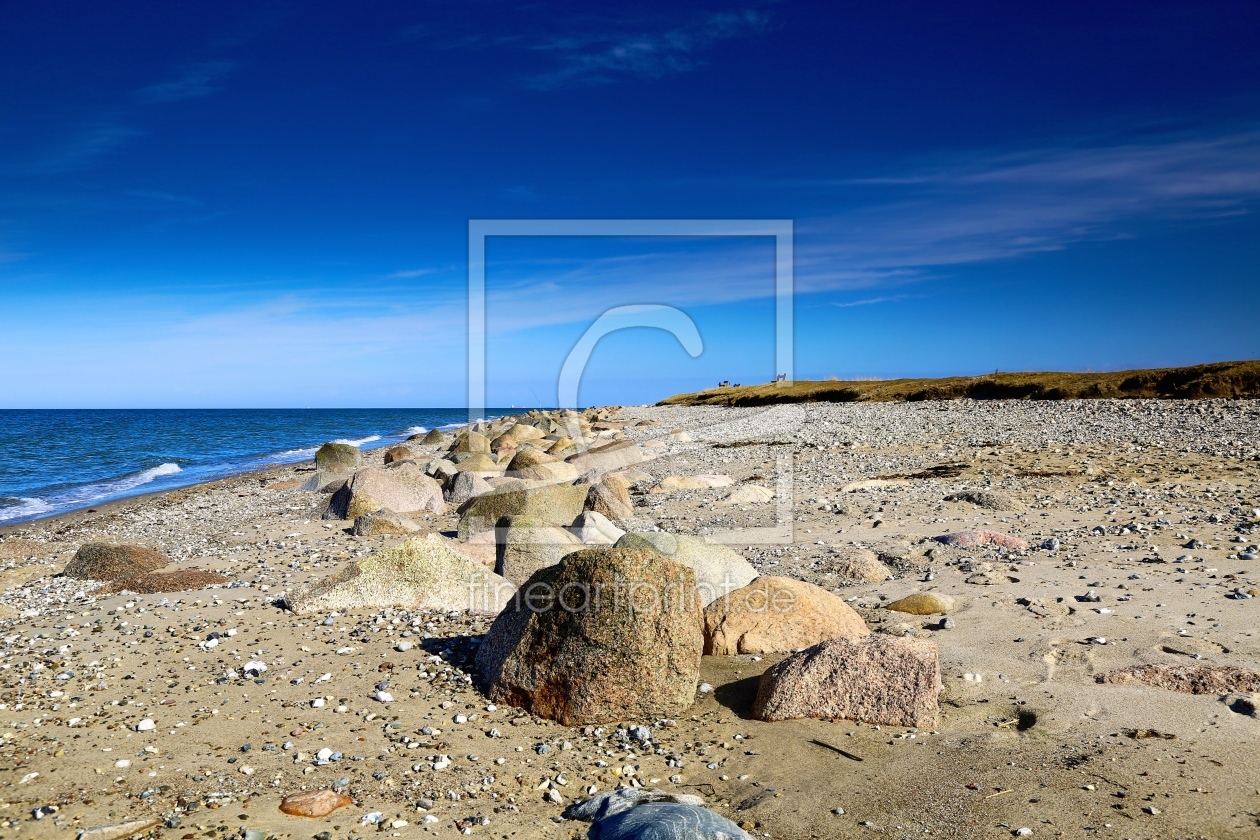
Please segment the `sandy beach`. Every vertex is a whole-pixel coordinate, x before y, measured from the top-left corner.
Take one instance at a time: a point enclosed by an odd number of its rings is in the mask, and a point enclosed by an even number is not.
[[[647,458],[627,471],[634,514],[620,528],[700,536],[732,547],[761,574],[793,578],[839,594],[875,634],[929,640],[938,649],[941,684],[935,725],[915,728],[818,719],[759,721],[750,713],[761,674],[791,652],[703,657],[695,702],[680,716],[568,727],[488,699],[475,687],[471,657],[494,616],[388,608],[294,613],[283,596],[406,540],[406,535],[354,536],[348,520],[322,518],[331,496],[303,488],[315,465],[286,466],[0,529],[0,837],[75,837],[80,830],[138,821],[129,832],[171,838],[551,837],[585,837],[588,825],[560,816],[570,803],[628,784],[700,796],[708,807],[760,838],[1245,837],[1260,835],[1260,685],[1245,685],[1260,667],[1260,534],[1260,402],[1249,400],[962,401],[817,404],[749,408],[665,406],[612,409],[591,424],[592,441],[634,440]],[[218,572],[229,582],[194,591],[106,594],[100,582],[59,576],[83,544],[104,541],[155,548],[179,568]],[[323,788],[344,792],[353,802],[319,819],[280,812],[283,796]],[[417,526],[456,544],[460,516],[452,507],[406,514]],[[1175,676],[1216,665],[1238,688],[1191,693]],[[945,596],[954,606],[925,616],[886,608],[916,592]],[[947,544],[939,536],[982,531],[1007,535],[1028,546]],[[420,467],[446,454],[444,444],[407,443]],[[1134,667],[1149,680],[1108,677]]]

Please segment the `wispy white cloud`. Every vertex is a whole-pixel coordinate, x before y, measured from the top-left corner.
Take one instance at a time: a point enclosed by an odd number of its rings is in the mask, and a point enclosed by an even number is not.
[[[143,87],[133,92],[133,100],[140,104],[150,105],[170,103],[208,96],[220,90],[219,82],[239,66],[237,62],[228,60],[216,60],[196,63],[187,66],[174,78]]]
[[[656,30],[639,26],[628,32],[623,28],[558,36],[533,45],[534,50],[554,56],[557,67],[528,77],[527,86],[539,89],[605,84],[626,77],[659,78],[689,71],[704,63],[702,52],[720,42],[751,36],[765,31],[770,25],[769,16],[755,8],[704,14],[680,25]]]
[[[386,275],[387,279],[405,279],[416,278],[436,273],[439,269],[429,268],[424,268],[420,269],[416,269],[400,270]]]
[[[1142,225],[1157,221],[1203,223],[1248,213],[1260,197],[1260,132],[1244,131],[1203,139],[1161,138],[1138,144],[1109,145],[1081,143],[1014,153],[978,152],[875,177],[833,179],[820,184],[850,209],[801,223],[801,269],[914,270],[1008,258],[1066,248],[1076,243],[1140,236]]]
[[[126,191],[126,195],[135,198],[171,204],[190,206],[201,206],[205,203],[198,199],[161,190],[147,189],[131,189]]]
[[[73,130],[38,154],[32,162],[18,170],[21,174],[34,175],[61,174],[82,170],[101,158],[118,150],[144,135],[144,131],[118,121],[108,120],[87,124]]]
[[[900,294],[899,295],[885,296],[864,299],[853,301],[832,301],[831,305],[837,307],[844,308],[866,306],[894,302],[899,302],[908,299],[910,295]]]

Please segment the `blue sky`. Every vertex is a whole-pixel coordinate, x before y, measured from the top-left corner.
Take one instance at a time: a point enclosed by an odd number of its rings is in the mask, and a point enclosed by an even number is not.
[[[836,4],[776,2],[519,5],[467,1],[422,3],[8,4],[0,18],[0,350],[9,361],[0,407],[397,406],[464,404],[467,228],[469,218],[769,218],[795,221],[795,371],[798,378],[967,374],[999,369],[1112,369],[1260,357],[1254,314],[1260,310],[1260,7],[1253,2],[1062,3],[1041,7],[1003,2]],[[773,249],[769,239],[494,238],[487,246],[489,403],[555,404],[556,376],[568,351],[603,309],[650,302],[681,307],[697,324],[706,348],[693,360],[668,333],[639,329],[610,335],[598,345],[583,379],[583,403],[645,402],[726,379],[753,383],[774,378]]]

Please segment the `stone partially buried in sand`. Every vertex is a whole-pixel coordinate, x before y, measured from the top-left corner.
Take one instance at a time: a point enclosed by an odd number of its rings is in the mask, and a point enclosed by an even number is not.
[[[892,573],[873,551],[855,546],[837,548],[835,559],[829,559],[826,568],[844,580],[878,583],[890,578]]]
[[[282,799],[279,808],[283,813],[291,815],[316,818],[325,816],[346,805],[352,804],[353,800],[349,797],[335,791],[326,790],[308,791],[289,795]]]
[[[168,565],[171,561],[159,552],[143,546],[127,544],[97,543],[87,543],[79,549],[64,571],[66,577],[85,580],[100,580],[109,581],[137,577]]]
[[[762,576],[746,586],[715,600],[705,608],[705,655],[757,654],[796,651],[828,639],[863,636],[870,632],[861,617],[838,596],[812,584],[785,577]]]
[[[596,548],[569,553],[559,564],[536,573],[493,623],[474,659],[479,684],[492,702],[521,707],[535,714],[570,726],[678,716],[694,702],[702,648],[701,613],[692,570],[647,549]]]
[[[663,478],[650,492],[654,494],[662,494],[685,490],[700,490],[731,486],[734,482],[729,476],[715,475],[697,475],[693,476],[671,475]]]
[[[299,588],[285,596],[286,607],[296,613],[367,608],[396,607],[415,610],[446,610],[493,614],[503,610],[517,587],[451,546],[442,536],[430,533],[350,563],[331,576]]]
[[[742,506],[762,504],[774,498],[774,491],[763,486],[752,484],[746,484],[732,490],[723,500],[723,504]]]
[[[357,471],[342,489],[333,494],[323,519],[355,519],[363,514],[385,509],[401,513],[428,511],[442,515],[446,510],[440,485],[424,473],[414,461],[402,461],[382,467],[367,467]]]
[[[967,549],[990,545],[1007,548],[1013,550],[1024,550],[1028,549],[1028,543],[1023,539],[995,531],[984,529],[976,529],[940,535],[932,539],[943,544]]]
[[[1097,683],[1115,683],[1138,682],[1159,688],[1193,694],[1224,694],[1260,691],[1260,672],[1233,666],[1201,664],[1172,664],[1158,663],[1132,666],[1095,677]]]
[[[877,633],[853,639],[831,639],[778,662],[763,674],[751,714],[759,720],[772,721],[805,718],[854,720],[872,724],[930,728],[936,721],[941,684],[936,644],[921,640]]]
[[[947,495],[943,501],[966,502],[989,510],[1002,511],[1018,511],[1024,509],[1023,505],[1009,495],[1001,491],[979,490],[966,490]]]
[[[916,593],[885,605],[885,609],[908,614],[919,615],[930,615],[950,612],[955,607],[955,600],[950,596],[942,593],[932,592]]]
[[[113,581],[99,591],[109,593],[127,591],[137,594],[151,594],[199,590],[212,586],[230,583],[231,579],[215,572],[192,569],[187,569],[167,573],[153,572],[136,577]]]
[[[745,558],[724,545],[707,542],[701,538],[656,531],[629,533],[618,540],[616,548],[651,548],[666,557],[688,566],[694,571],[703,606],[708,606],[713,600],[750,583],[757,577],[757,572]]]

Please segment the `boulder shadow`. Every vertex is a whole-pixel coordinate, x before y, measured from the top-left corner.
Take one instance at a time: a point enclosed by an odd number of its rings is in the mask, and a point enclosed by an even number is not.
[[[714,693],[714,698],[718,704],[726,708],[741,719],[752,720],[752,707],[756,697],[761,677],[760,675],[755,675],[724,684],[715,688]]]

